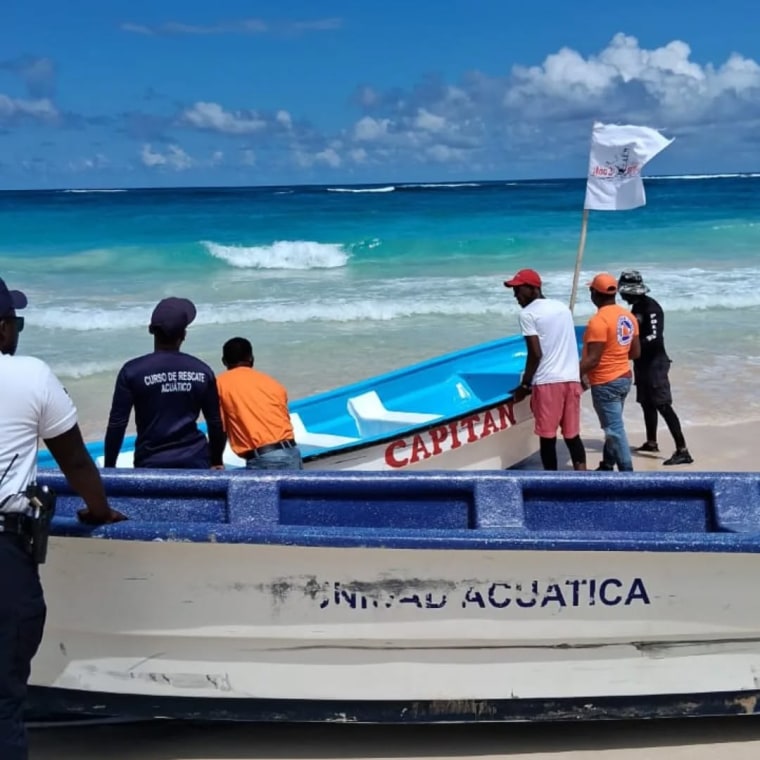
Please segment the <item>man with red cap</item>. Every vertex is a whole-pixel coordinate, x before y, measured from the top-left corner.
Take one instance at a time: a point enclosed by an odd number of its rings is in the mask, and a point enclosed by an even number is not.
[[[632,385],[632,374],[630,362],[640,356],[639,326],[637,321],[629,311],[616,303],[617,279],[608,273],[598,273],[588,285],[592,302],[597,308],[597,313],[589,320],[583,339],[583,352],[579,370],[584,386],[590,387],[592,402],[605,436],[602,461],[597,470],[613,470],[616,464],[620,471],[632,471],[633,467],[630,448],[623,422],[624,403]]]
[[[580,381],[577,344],[572,315],[568,307],[558,300],[546,298],[542,292],[542,281],[540,275],[532,269],[524,269],[517,272],[513,278],[504,282],[505,287],[513,288],[514,296],[521,308],[519,319],[521,331],[526,341],[528,357],[520,386],[513,390],[513,400],[518,403],[531,394],[531,407],[535,422],[535,433],[539,436],[541,461],[545,470],[558,470],[556,445],[557,429],[561,430],[575,470],[586,470],[585,448],[580,437],[581,386]]]

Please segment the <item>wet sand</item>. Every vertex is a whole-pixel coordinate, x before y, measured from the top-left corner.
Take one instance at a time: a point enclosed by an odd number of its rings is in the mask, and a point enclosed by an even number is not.
[[[733,717],[717,719],[704,719],[581,723],[413,726],[191,724],[161,722],[80,728],[32,729],[30,760],[224,760],[307,759],[414,758],[498,758],[552,760],[591,758],[602,760],[636,758],[680,760],[722,759],[748,760],[760,757],[760,717]]]

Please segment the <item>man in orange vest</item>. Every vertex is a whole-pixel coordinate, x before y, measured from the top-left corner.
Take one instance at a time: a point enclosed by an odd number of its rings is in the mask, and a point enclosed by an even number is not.
[[[616,304],[617,280],[611,274],[601,273],[596,275],[589,284],[591,299],[598,311],[589,321],[584,335],[580,373],[584,387],[590,387],[593,405],[605,435],[603,458],[597,470],[613,470],[616,464],[619,471],[632,471],[633,467],[630,448],[623,422],[624,403],[632,385],[632,374],[630,362],[640,356],[639,324],[630,311]]]

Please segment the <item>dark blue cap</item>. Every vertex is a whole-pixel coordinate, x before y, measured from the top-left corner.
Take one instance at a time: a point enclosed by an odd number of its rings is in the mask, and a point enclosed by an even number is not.
[[[9,290],[4,280],[0,277],[0,317],[10,315],[10,313],[16,310],[25,308],[28,302],[26,296],[23,292],[16,290]]]
[[[166,335],[172,337],[179,336],[196,317],[196,308],[190,300],[184,298],[168,297],[159,302],[152,313],[150,326],[160,329]]]

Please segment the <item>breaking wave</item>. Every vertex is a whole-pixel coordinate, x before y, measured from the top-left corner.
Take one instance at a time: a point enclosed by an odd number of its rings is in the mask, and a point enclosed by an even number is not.
[[[260,246],[225,245],[211,241],[200,241],[208,253],[234,267],[242,268],[295,270],[328,269],[344,267],[349,259],[349,255],[340,244],[328,244],[311,241],[278,241],[270,245]]]

